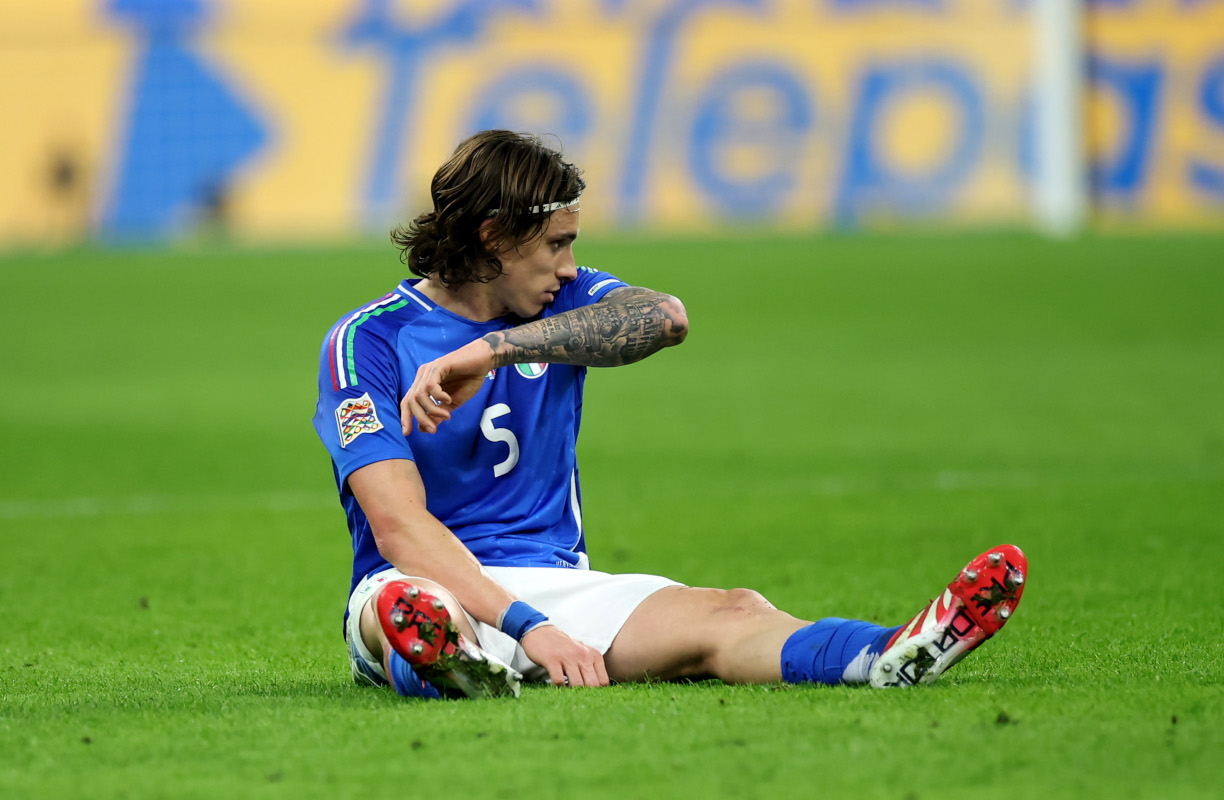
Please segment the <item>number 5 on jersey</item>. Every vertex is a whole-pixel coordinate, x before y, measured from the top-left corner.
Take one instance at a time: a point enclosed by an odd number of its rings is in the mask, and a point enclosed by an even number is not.
[[[494,425],[494,421],[503,416],[510,413],[510,407],[504,403],[498,403],[487,408],[482,416],[480,423],[480,428],[485,438],[493,442],[505,442],[509,447],[509,454],[505,460],[495,465],[493,469],[495,477],[500,477],[511,471],[519,460],[520,447],[517,438],[513,432],[505,428],[499,428]]]

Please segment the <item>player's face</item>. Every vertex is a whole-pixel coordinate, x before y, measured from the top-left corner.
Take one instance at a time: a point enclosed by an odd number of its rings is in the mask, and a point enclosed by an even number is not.
[[[562,285],[577,278],[573,244],[579,233],[580,211],[576,210],[558,210],[552,213],[541,235],[535,240],[498,254],[504,272],[491,285],[508,311],[524,319],[534,318],[553,300]]]

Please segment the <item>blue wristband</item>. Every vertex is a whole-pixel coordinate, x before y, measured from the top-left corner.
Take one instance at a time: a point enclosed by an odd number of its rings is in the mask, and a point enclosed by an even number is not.
[[[529,632],[540,625],[549,623],[548,617],[523,601],[515,601],[504,610],[498,620],[498,629],[519,641]]]

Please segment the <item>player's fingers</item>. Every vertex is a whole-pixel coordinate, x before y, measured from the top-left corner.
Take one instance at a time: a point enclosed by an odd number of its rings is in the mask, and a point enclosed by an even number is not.
[[[555,686],[565,686],[568,682],[564,668],[559,662],[553,662],[546,665],[546,668],[549,674],[550,683]]]
[[[608,686],[610,682],[603,656],[597,651],[595,651],[595,655],[594,670],[598,681],[597,686]]]
[[[428,394],[430,399],[436,403],[438,407],[449,406],[452,399],[450,394],[445,391],[439,383],[436,381],[429,386]]]
[[[435,424],[451,419],[451,414],[447,405],[450,400],[450,396],[439,388],[431,391],[421,402],[427,413]]]
[[[595,686],[607,686],[609,682],[602,655],[599,651],[594,648],[587,646],[587,659],[584,666],[587,676],[588,685]]]
[[[445,420],[450,418],[450,411],[444,406],[449,398],[439,387],[417,396],[417,401],[425,411],[426,415],[430,417],[432,421],[438,421]],[[439,395],[447,396],[447,400],[442,399]]]
[[[436,432],[437,424],[450,419],[450,412],[448,406],[452,401],[451,395],[442,388],[436,368],[427,372],[419,371],[413,386],[410,390],[410,394],[414,399],[415,404],[427,418],[431,426],[428,432]],[[418,418],[418,424],[422,421]]]
[[[409,394],[415,395],[419,393],[423,386],[433,380],[434,366],[428,363],[419,367],[409,390]]]
[[[564,685],[570,688],[574,688],[588,685],[580,662],[569,662],[565,664],[565,676]]]
[[[412,394],[407,394],[402,401],[403,406],[402,421],[406,435],[411,429],[414,420],[421,431],[426,430],[422,422],[422,414],[419,405]]]
[[[401,400],[400,406],[401,426],[404,435],[409,435],[412,428],[412,423],[415,419],[420,430],[427,431],[426,427],[422,423],[429,417],[420,401],[422,386],[429,378],[431,367],[430,363],[419,366],[412,385]]]
[[[594,664],[587,662],[579,665],[582,681],[582,685],[593,687],[604,685],[600,680]]]
[[[436,424],[431,418],[428,410],[418,395],[409,394],[405,399],[410,415],[416,422],[418,427],[422,432],[429,433],[436,433]]]
[[[407,436],[411,433],[414,415],[413,415],[410,404],[411,395],[405,395],[400,402],[400,412],[401,426],[403,435]]]

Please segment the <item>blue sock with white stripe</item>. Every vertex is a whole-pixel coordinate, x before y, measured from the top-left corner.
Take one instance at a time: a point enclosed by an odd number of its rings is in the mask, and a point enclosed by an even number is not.
[[[843,683],[862,683],[867,682],[871,666],[883,650],[892,636],[900,627],[887,628],[862,621],[836,618],[825,618],[796,631],[784,644],[781,654],[782,679],[789,683],[802,683],[813,682],[833,685]]]
[[[441,692],[431,684],[421,679],[413,669],[410,663],[396,652],[392,651],[389,661],[391,683],[396,692],[402,696],[409,697],[419,697],[427,699],[441,699]]]

